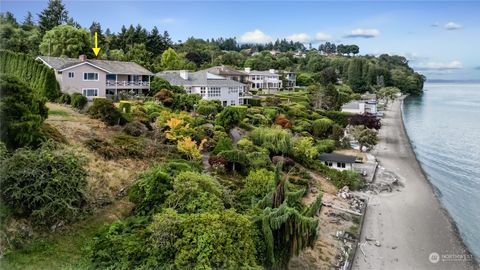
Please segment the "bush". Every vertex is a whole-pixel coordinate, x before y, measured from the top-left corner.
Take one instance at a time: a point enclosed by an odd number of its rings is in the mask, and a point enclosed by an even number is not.
[[[225,108],[224,108],[222,112],[221,113],[217,115],[217,120],[216,124],[223,126],[226,130],[230,129],[236,125],[238,125],[246,115],[246,111],[247,107],[241,106],[229,106]]]
[[[250,136],[253,143],[257,145],[265,148],[269,150],[273,154],[287,154],[291,153],[292,149],[292,139],[293,137],[290,131],[278,128],[256,128],[251,132]]]
[[[321,118],[323,119],[318,119],[312,122],[312,135],[318,138],[327,138],[331,133],[334,122],[331,120],[327,118]]]
[[[5,144],[7,148],[12,149],[25,146],[38,146],[44,138],[41,125],[48,115],[48,110],[45,105],[45,99],[37,97],[32,89],[18,79],[12,76],[1,74],[0,77],[0,138]]]
[[[326,140],[321,140],[317,142],[316,147],[318,151],[318,153],[330,153],[335,150],[335,141],[330,139],[324,139]]]
[[[275,173],[271,171],[264,169],[258,169],[254,171],[251,171],[248,175],[244,180],[244,187],[241,191],[242,195],[250,199],[254,198],[254,199],[258,200],[262,199],[270,192],[274,189],[275,185]]]
[[[261,152],[247,152],[246,157],[247,166],[251,169],[260,168],[267,168],[273,165],[272,164],[272,163],[268,154],[269,153]]]
[[[173,190],[168,192],[168,197],[166,201],[166,204],[181,213],[195,213],[211,211],[216,211],[224,209],[224,205],[222,199],[223,195],[223,191],[222,187],[217,180],[210,176],[205,174],[201,174],[194,172],[183,172],[174,178],[173,183]]]
[[[129,135],[133,136],[138,137],[142,135],[147,131],[147,127],[143,124],[139,122],[135,121],[133,122],[127,123],[123,129],[123,133],[124,132]]]
[[[100,119],[108,125],[112,126],[115,125],[124,125],[127,121],[119,110],[115,106],[111,100],[105,99],[95,99],[91,107],[87,110],[90,116],[95,119]]]
[[[154,96],[154,98],[158,101],[159,101],[164,105],[168,107],[169,107],[173,104],[174,100],[173,98],[173,94],[170,90],[164,89],[159,90]]]
[[[71,104],[71,98],[70,94],[67,93],[63,93],[58,99],[58,103],[67,104]]]
[[[207,117],[213,116],[220,112],[223,109],[221,104],[219,100],[200,100],[199,103],[197,110],[198,113]]]
[[[228,137],[221,137],[218,141],[213,151],[212,152],[213,155],[216,155],[223,151],[232,150],[233,150],[233,144],[232,140]]]
[[[275,124],[280,126],[285,129],[290,129],[292,128],[292,124],[285,115],[281,114],[276,117],[274,122]]]
[[[72,107],[76,108],[80,110],[82,110],[88,102],[88,100],[86,97],[79,93],[73,93],[71,96],[71,103]]]
[[[167,197],[167,193],[166,192],[172,189],[172,185],[173,179],[168,175],[163,166],[157,165],[140,175],[134,185],[129,192],[129,199],[136,204],[136,212],[144,214],[160,209]]]
[[[119,108],[120,112],[126,113],[130,113],[132,108],[132,102],[122,100],[122,101],[119,102]]]
[[[349,113],[337,111],[324,111],[320,114],[332,120],[336,123],[345,128],[349,123],[349,120],[352,115]]]
[[[9,206],[17,217],[31,217],[36,224],[45,225],[51,225],[61,221],[72,221],[83,214],[87,206],[87,173],[84,168],[85,162],[72,153],[62,149],[54,149],[53,144],[47,142],[40,148],[36,150],[20,149],[14,152],[12,156],[0,161],[0,181],[2,202]]]
[[[308,162],[315,158],[318,154],[318,150],[313,144],[313,138],[311,137],[301,137],[297,139],[296,139],[293,146],[293,154],[296,160],[302,163]]]

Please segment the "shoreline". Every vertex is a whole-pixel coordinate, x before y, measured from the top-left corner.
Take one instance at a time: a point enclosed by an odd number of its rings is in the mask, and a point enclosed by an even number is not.
[[[433,185],[424,169],[423,169],[422,164],[418,159],[417,155],[414,149],[412,140],[411,140],[409,135],[405,126],[404,117],[404,101],[409,95],[402,97],[400,106],[401,122],[402,127],[410,145],[411,150],[414,154],[415,159],[419,166],[422,174],[427,181],[431,188],[433,193],[437,199],[440,205],[441,209],[449,220],[453,228],[453,231],[459,239],[465,250],[465,252],[469,254],[473,259],[473,265],[477,264],[477,268],[479,267],[479,263],[474,255],[466,244],[461,235],[458,227],[456,222],[444,206],[437,192],[438,188]]]
[[[364,242],[365,238],[374,239],[379,242],[381,246],[369,245],[364,246],[365,255],[357,252],[355,256],[352,269],[479,269],[474,257],[461,238],[456,224],[441,203],[418,160],[414,151],[403,121],[403,102],[406,96],[402,96],[389,104],[379,135],[379,143],[372,151],[377,158],[380,166],[395,174],[403,186],[391,193],[382,193],[375,195],[367,195],[369,203],[364,225],[359,242]],[[438,254],[438,262],[434,257]]]

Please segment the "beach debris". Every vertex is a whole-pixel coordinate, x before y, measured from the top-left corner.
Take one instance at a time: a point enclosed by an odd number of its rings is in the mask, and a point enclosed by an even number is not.
[[[338,197],[345,199],[347,199],[351,197],[350,191],[348,186],[344,186],[337,194]]]
[[[395,246],[390,247],[394,250],[398,247],[396,246]]]
[[[375,241],[375,246],[380,247],[381,245],[382,244],[378,241]]]

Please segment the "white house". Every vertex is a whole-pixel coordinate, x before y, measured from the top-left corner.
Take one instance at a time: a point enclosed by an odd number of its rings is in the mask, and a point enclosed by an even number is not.
[[[246,79],[250,86],[250,90],[265,90],[269,93],[279,91],[282,87],[282,81],[279,74],[273,69],[266,71],[261,71],[251,70],[251,68],[245,68],[244,74],[245,72],[247,76]]]
[[[194,94],[199,94],[203,99],[212,100],[220,100],[223,106],[247,104],[246,100],[248,97],[244,95],[245,90],[245,86],[244,84],[228,78],[208,72],[206,70],[194,72],[190,72],[186,70],[178,70],[174,71],[164,71],[158,73],[155,75],[166,80],[173,85],[181,86],[185,89],[187,93]]]
[[[356,114],[362,114],[366,113],[377,114],[377,103],[376,101],[368,100],[358,100],[356,101],[351,101],[343,105],[341,109],[342,112],[346,112]]]
[[[349,170],[353,170],[353,163],[355,163],[356,158],[355,156],[351,156],[332,153],[322,153],[319,157],[320,160],[327,166],[340,171]]]
[[[114,97],[123,92],[132,92],[136,94],[146,94],[150,88],[150,76],[154,74],[134,62],[111,61],[91,59],[87,59],[85,55],[81,55],[78,59],[74,58],[68,58],[44,56],[38,56],[36,59],[41,61],[49,67],[54,69],[56,78],[60,85],[62,93],[80,93],[91,99],[94,97]]]

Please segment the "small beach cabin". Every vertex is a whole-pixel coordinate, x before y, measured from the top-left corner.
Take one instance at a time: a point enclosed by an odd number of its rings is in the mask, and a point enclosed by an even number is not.
[[[348,170],[353,170],[353,163],[355,163],[356,158],[355,156],[351,156],[332,153],[324,153],[320,154],[319,158],[325,165],[337,170],[341,171]]]

